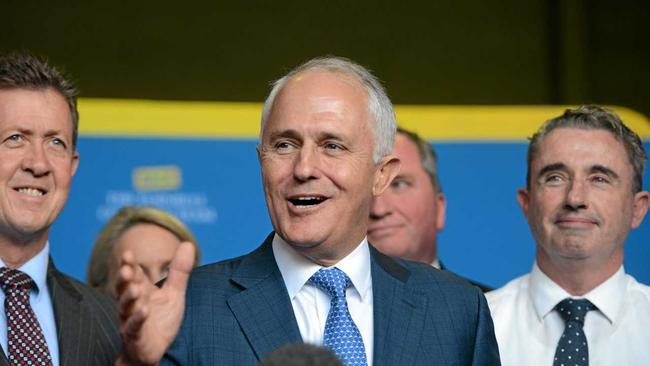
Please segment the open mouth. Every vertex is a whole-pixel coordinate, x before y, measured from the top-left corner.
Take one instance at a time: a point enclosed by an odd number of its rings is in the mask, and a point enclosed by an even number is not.
[[[294,206],[301,207],[312,207],[320,204],[326,201],[328,199],[327,198],[319,196],[300,196],[302,197],[297,197],[289,198],[289,200]]]
[[[15,188],[16,191],[20,193],[28,195],[34,197],[39,197],[45,195],[47,192],[43,190],[37,188],[27,187],[22,187],[18,188]]]

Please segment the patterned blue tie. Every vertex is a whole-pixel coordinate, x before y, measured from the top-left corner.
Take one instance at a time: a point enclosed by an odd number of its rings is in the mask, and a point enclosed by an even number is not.
[[[346,289],[351,285],[351,281],[347,275],[339,269],[334,267],[330,269],[321,269],[310,278],[309,282],[328,294],[331,298],[330,309],[325,326],[323,346],[330,348],[343,362],[347,366],[367,366],[367,361],[363,341],[361,335],[348,310],[346,298]]]
[[[583,330],[584,320],[588,311],[597,309],[589,300],[583,299],[573,299],[567,298],[558,303],[555,308],[565,321],[565,329],[558,343],[554,359],[554,366],[588,366],[589,362],[587,340]]]

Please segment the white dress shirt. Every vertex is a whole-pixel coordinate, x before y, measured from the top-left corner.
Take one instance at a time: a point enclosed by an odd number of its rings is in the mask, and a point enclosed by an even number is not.
[[[552,366],[557,344],[564,330],[564,321],[554,308],[556,304],[567,297],[589,299],[598,309],[587,312],[583,328],[588,342],[590,366],[633,366],[650,364],[650,287],[639,283],[632,277],[624,273],[623,267],[603,283],[583,296],[579,297],[572,296],[543,273],[535,263],[531,273],[513,280],[500,289],[486,293],[494,324],[503,366],[514,365],[535,365]]]
[[[57,334],[53,307],[49,293],[47,282],[47,271],[49,259],[49,241],[40,252],[20,267],[18,270],[30,276],[37,287],[30,289],[30,304],[35,314],[44,335],[52,360],[53,366],[59,366],[59,355]],[[0,343],[6,355],[8,355],[7,349],[8,345],[6,317],[4,306],[5,296],[4,291],[0,289],[0,308],[2,312],[0,315]],[[5,263],[0,258],[0,268],[5,267]]]
[[[288,292],[301,335],[304,342],[321,346],[323,342],[325,325],[330,307],[330,296],[307,281],[312,275],[323,267],[309,260],[290,247],[279,235],[275,234],[272,245],[274,255]],[[370,254],[367,239],[365,238],[354,251],[337,263],[335,267],[345,272],[353,284],[346,291],[346,297],[349,311],[352,318],[361,333],[365,349],[368,365],[372,365],[373,359],[373,296],[370,266]]]

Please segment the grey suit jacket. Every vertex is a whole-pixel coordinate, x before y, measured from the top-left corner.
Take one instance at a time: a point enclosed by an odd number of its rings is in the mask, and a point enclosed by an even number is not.
[[[374,365],[500,365],[499,356],[491,318],[485,299],[480,290],[452,275],[429,266],[388,257],[371,248],[371,265],[373,289],[374,329]],[[184,319],[177,337],[162,361],[162,365],[254,365],[266,355],[282,345],[301,341],[301,336],[283,280],[273,255],[271,234],[258,249],[248,255],[195,269],[189,280]]]
[[[121,349],[121,341],[119,333],[117,314],[114,301],[74,279],[58,271],[50,258],[47,277],[47,281],[54,310],[59,348],[60,366],[97,365],[113,365]],[[0,366],[10,365],[4,353],[0,348]]]

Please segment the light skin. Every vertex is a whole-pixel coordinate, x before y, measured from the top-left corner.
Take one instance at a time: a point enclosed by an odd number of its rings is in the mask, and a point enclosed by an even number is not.
[[[117,238],[111,254],[111,268],[108,272],[109,274],[108,285],[110,290],[114,291],[115,284],[120,261],[123,253],[127,251],[133,253],[134,259],[151,283],[156,283],[168,275],[169,267],[175,253],[182,241],[174,234],[168,230],[158,225],[143,222],[135,224],[127,229]]]
[[[372,162],[374,143],[367,106],[367,96],[364,89],[349,77],[326,71],[310,70],[294,76],[278,95],[264,130],[258,151],[268,209],[276,232],[297,251],[311,260],[325,266],[334,264],[354,250],[366,235],[369,211],[372,198],[384,191],[397,172],[399,161],[391,155],[376,163]],[[120,298],[121,329],[125,339],[125,355],[117,362],[123,364],[156,364],[174,338],[182,320],[185,287],[193,259],[193,247],[184,243],[172,262],[166,285],[161,289],[153,289],[135,263],[131,253],[125,253],[118,283]]]
[[[73,132],[71,114],[64,97],[52,89],[31,90],[27,89],[2,89],[0,93],[0,252],[6,265],[11,268],[18,268],[41,250],[47,241],[49,229],[64,206],[69,192],[72,178],[77,168],[79,156],[73,148],[72,141]]]
[[[588,130],[572,128],[559,128],[546,135],[540,143],[538,152],[532,161],[530,189],[519,189],[518,200],[536,241],[536,257],[539,267],[546,275],[572,295],[582,296],[612,276],[623,264],[624,242],[630,229],[636,228],[641,224],[650,204],[650,194],[644,191],[636,193],[632,191],[633,169],[622,143],[606,130]]]
[[[385,192],[374,198],[371,206],[368,239],[375,247],[386,254],[429,264],[437,258],[436,247],[437,232],[443,229],[445,222],[446,200],[444,194],[435,190],[427,173],[422,165],[419,151],[417,145],[404,134],[397,133],[393,153],[400,161],[400,170]]]

